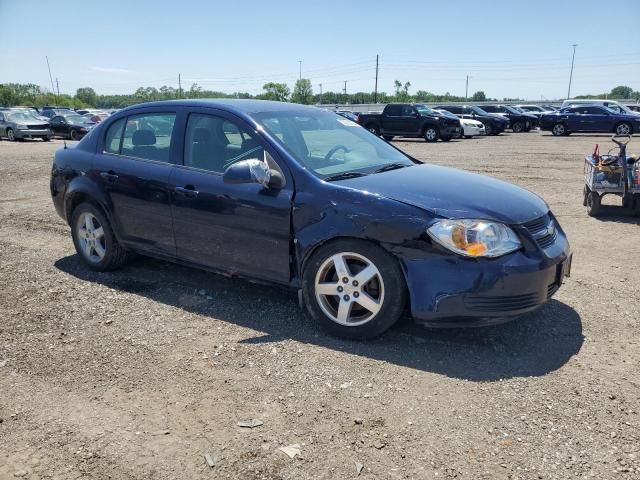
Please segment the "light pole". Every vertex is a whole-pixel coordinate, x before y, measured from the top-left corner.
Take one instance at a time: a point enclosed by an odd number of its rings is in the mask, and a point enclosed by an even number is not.
[[[301,81],[302,77],[302,60],[300,60],[298,61],[299,65],[299,78]]]
[[[468,97],[468,89],[469,79],[469,75],[467,75],[466,78],[465,96],[465,101],[467,101]]]
[[[574,65],[576,46],[577,48],[578,44],[572,44],[573,50],[571,66],[570,76],[568,88],[567,99],[570,99],[570,94]]]

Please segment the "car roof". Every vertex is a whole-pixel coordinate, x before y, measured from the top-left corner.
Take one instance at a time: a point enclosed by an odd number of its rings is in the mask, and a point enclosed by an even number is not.
[[[121,110],[118,113],[151,107],[173,107],[177,106],[192,107],[209,107],[218,108],[247,115],[265,112],[300,110],[314,111],[316,112],[324,110],[317,107],[285,102],[247,99],[184,99],[182,100],[169,100],[143,103],[134,105]]]

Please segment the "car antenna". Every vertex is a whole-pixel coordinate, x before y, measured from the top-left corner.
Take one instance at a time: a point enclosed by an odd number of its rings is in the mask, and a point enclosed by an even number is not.
[[[64,145],[64,149],[67,149],[66,139],[63,140]]]

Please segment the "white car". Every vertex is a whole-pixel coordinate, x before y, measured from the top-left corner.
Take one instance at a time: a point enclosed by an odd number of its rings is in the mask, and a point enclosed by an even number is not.
[[[479,121],[470,119],[460,119],[461,124],[463,129],[463,134],[466,139],[471,138],[474,136],[481,136],[486,135],[485,128],[483,123]]]

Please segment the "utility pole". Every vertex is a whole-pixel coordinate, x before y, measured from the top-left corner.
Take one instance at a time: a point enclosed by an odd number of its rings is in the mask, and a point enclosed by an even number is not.
[[[181,75],[179,72],[178,76],[179,90],[179,98],[182,98],[182,94],[181,79]]]
[[[346,97],[347,91],[347,80],[345,80],[344,83],[344,87],[343,92]]]
[[[56,76],[56,88],[58,97],[60,96],[59,85],[58,79]]]
[[[467,101],[468,97],[468,90],[469,76],[467,73],[466,79],[465,96],[465,101]]]
[[[568,88],[567,99],[571,99],[570,94],[572,79],[573,70],[574,66],[575,54],[576,48],[579,44],[574,44],[572,45],[573,49],[570,76]]]
[[[320,92],[320,96],[319,103],[322,104],[322,83],[320,83],[319,86]]]
[[[298,61],[299,65],[299,80],[303,79],[302,78],[302,60],[300,60]]]
[[[55,95],[55,91],[56,91],[54,86],[53,79],[51,72],[50,65],[49,66],[48,56],[45,56],[46,60],[51,83],[52,91]],[[57,104],[57,101],[56,102]]]
[[[376,71],[375,82],[374,99],[374,103],[377,103],[378,93],[378,82],[379,62],[379,54],[377,54],[376,57]]]

